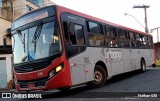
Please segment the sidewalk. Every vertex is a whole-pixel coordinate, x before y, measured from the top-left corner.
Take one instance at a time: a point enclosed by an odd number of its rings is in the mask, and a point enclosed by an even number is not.
[[[7,90],[9,89],[0,89],[0,92],[17,92],[17,90],[15,89]]]

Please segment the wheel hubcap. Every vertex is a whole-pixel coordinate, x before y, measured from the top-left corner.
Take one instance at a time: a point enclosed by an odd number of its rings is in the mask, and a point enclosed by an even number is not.
[[[94,73],[94,79],[97,83],[101,82],[103,77],[101,72],[96,70]]]

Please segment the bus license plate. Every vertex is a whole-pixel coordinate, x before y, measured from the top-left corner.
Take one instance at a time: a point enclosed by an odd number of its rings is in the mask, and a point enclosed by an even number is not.
[[[32,88],[35,87],[35,84],[33,83],[28,83],[27,86],[28,88]]]

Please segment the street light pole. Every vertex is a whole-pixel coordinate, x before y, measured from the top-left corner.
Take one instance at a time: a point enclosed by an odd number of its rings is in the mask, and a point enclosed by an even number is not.
[[[124,14],[126,17],[127,15],[133,17],[145,30],[145,26],[144,28],[143,24],[139,23],[141,22],[137,20],[137,18],[132,15],[125,13]]]
[[[148,33],[148,31],[149,33],[148,28],[147,15],[147,8],[151,7],[147,5],[141,5],[143,6],[137,5],[137,6],[133,6],[133,8],[144,8],[145,18],[145,32]]]

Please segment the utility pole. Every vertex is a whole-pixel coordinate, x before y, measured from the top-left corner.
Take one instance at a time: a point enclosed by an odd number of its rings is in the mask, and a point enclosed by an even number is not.
[[[145,17],[145,32],[148,33],[148,31],[149,33],[148,28],[147,15],[147,8],[151,7],[147,5],[137,5],[135,6],[134,4],[133,8],[143,8],[144,9]]]
[[[157,42],[159,42],[159,29],[160,27],[158,27],[151,29],[151,30],[150,34],[151,33],[155,30],[157,30]]]

